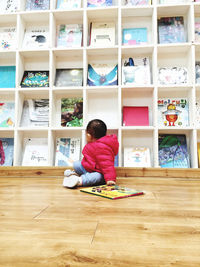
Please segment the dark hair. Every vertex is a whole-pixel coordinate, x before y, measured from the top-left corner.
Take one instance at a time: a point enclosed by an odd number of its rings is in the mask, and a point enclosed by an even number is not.
[[[107,126],[106,125],[103,121],[98,119],[93,119],[95,120],[91,120],[88,124],[86,129],[87,133],[88,133],[93,137],[97,139],[98,139],[106,135],[107,130]]]

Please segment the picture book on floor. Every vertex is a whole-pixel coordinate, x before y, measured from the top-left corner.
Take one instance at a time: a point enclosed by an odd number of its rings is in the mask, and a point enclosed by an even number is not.
[[[39,10],[48,10],[50,7],[50,0],[26,0],[26,11]]]
[[[90,45],[95,47],[102,46],[108,47],[110,46],[114,46],[115,44],[115,23],[113,22],[106,22],[102,21],[104,22],[92,22],[90,26],[91,31],[90,36]]]
[[[130,6],[145,5],[150,5],[151,4],[151,0],[125,0],[125,6]]]
[[[118,83],[118,65],[116,64],[104,64],[92,63],[88,65],[88,85],[91,86],[106,86],[117,85]]]
[[[20,126],[23,127],[38,127],[36,126],[43,127],[48,127],[49,125],[49,99],[26,99],[28,100],[24,100],[23,106],[23,110],[22,112]]]
[[[82,86],[83,84],[83,69],[73,68],[75,69],[56,69],[55,85],[56,87],[73,86]]]
[[[123,106],[122,113],[123,118],[122,125],[125,126],[149,126],[149,107],[147,106]]]
[[[16,27],[0,27],[0,51],[12,50],[16,49],[16,40],[17,36],[16,31]]]
[[[0,127],[8,127],[6,128],[14,127],[15,123],[15,102],[13,101],[2,101],[1,99],[0,104]]]
[[[47,138],[25,138],[24,141],[24,151],[23,155],[22,166],[47,166],[48,164],[48,142]]]
[[[80,189],[81,192],[83,192],[99,196],[114,200],[117,199],[125,198],[133,196],[143,195],[144,193],[143,191],[129,188],[123,186],[113,185],[114,186],[100,185],[102,186],[97,186]]]
[[[147,44],[148,41],[147,28],[143,27],[145,28],[124,28],[122,31],[122,45],[126,46],[133,45],[142,45]]]
[[[123,59],[122,62],[122,84],[125,85],[150,85],[151,83],[151,76],[150,69],[149,58],[148,57],[140,58],[134,58],[130,57],[127,59]]]
[[[21,87],[25,88],[28,87],[49,87],[49,71],[24,71],[24,74],[21,83]]]
[[[57,26],[57,47],[81,47],[82,43],[82,39],[83,25],[79,24],[61,24]]]
[[[188,151],[186,139],[186,135],[182,134],[159,134],[159,163],[160,167],[165,168],[190,168],[189,152]]]
[[[14,138],[0,138],[0,166],[12,166],[13,164],[13,160],[14,144]]]
[[[57,138],[56,143],[56,149],[55,162],[55,166],[73,166],[73,162],[76,161],[80,160],[80,155],[81,143],[80,138]]]
[[[124,167],[151,167],[150,150],[148,147],[125,147],[124,150]]]
[[[47,26],[31,26],[26,28],[25,32],[22,46],[26,49],[37,48],[48,48],[49,44],[49,27]]]
[[[15,83],[16,67],[14,66],[0,66],[0,88],[15,88]]]
[[[158,104],[158,125],[159,127],[163,127],[167,126],[171,127],[175,126],[180,127],[184,127],[189,126],[189,103],[187,98],[159,98],[157,102]]]
[[[158,68],[158,83],[161,85],[176,85],[187,84],[188,82],[188,71],[186,67],[177,67],[173,66],[175,67],[162,67]]]
[[[81,97],[74,97],[72,98],[62,98],[61,101],[61,126],[66,127],[82,127],[83,125],[83,98]]]
[[[18,7],[18,0],[1,0],[0,10],[0,14],[1,12],[3,13],[7,13],[16,12]]]
[[[81,8],[81,0],[57,0],[57,7],[55,8],[60,9],[64,9],[62,10],[66,9],[66,10],[68,9],[72,9]]]
[[[183,16],[178,16],[176,17],[161,17],[158,21],[158,32],[159,42],[160,44],[171,43],[181,43],[186,42],[186,34],[184,26],[184,20]]]
[[[87,6],[90,7],[99,7],[112,6],[112,0],[87,0]]]

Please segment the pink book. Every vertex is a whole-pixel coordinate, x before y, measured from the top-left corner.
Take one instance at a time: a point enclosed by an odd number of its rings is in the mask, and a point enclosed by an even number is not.
[[[123,126],[149,126],[149,115],[148,106],[124,106],[123,109]]]

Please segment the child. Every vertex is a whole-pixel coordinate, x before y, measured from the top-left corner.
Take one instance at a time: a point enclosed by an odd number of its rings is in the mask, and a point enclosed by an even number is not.
[[[64,178],[63,185],[64,187],[73,188],[77,186],[92,186],[105,184],[110,185],[114,185],[116,182],[116,174],[114,166],[114,161],[115,157],[118,153],[119,144],[116,135],[106,135],[107,131],[107,127],[105,123],[98,119],[94,119],[88,123],[86,130],[86,135],[87,143],[83,149],[82,153],[84,157],[83,157],[82,161],[78,161],[74,162],[73,166],[75,171],[66,170],[64,173]]]

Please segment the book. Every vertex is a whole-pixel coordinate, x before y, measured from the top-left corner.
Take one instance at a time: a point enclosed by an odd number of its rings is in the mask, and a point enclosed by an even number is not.
[[[23,155],[22,166],[47,166],[48,164],[48,142],[47,138],[25,138],[24,141],[24,151]]]
[[[26,11],[39,10],[48,10],[50,6],[50,0],[26,0]]]
[[[12,12],[16,12],[18,7],[18,0],[3,0],[2,2],[1,0],[0,11],[0,12],[4,12],[3,13],[7,12],[11,13]]]
[[[99,7],[112,6],[112,0],[87,0],[87,7]]]
[[[198,84],[200,84],[200,61],[196,61],[195,64],[195,82]]]
[[[195,113],[195,119],[194,120],[197,128],[200,127],[200,99],[198,96],[196,99],[196,110],[194,111]]]
[[[81,8],[81,0],[57,0],[57,7],[55,8],[60,9],[72,9]]]
[[[124,28],[122,31],[122,45],[126,46],[133,45],[143,45],[148,43],[147,28]]]
[[[56,69],[56,74],[55,81],[54,85],[57,87],[72,86],[82,86],[83,84],[83,69],[78,69],[73,68],[75,69]]]
[[[4,51],[17,49],[16,48],[16,40],[17,36],[16,31],[16,27],[0,27],[0,51]]]
[[[20,85],[21,85],[22,88],[31,87],[49,87],[49,71],[24,71],[24,74]]]
[[[159,134],[159,141],[158,139],[159,145],[159,155],[158,153],[159,159],[159,163],[160,167],[165,168],[190,168],[190,164],[189,155],[187,147],[186,136],[183,134]]]
[[[14,144],[14,138],[0,138],[0,166],[12,166],[13,164],[13,160]]]
[[[159,19],[158,20],[158,32],[159,42],[160,44],[173,43],[181,43],[186,42],[186,35],[184,25],[184,20],[183,16],[179,16],[175,17],[162,17]]]
[[[195,42],[200,42],[200,17],[196,17],[194,18],[195,20]]]
[[[90,36],[90,45],[94,47],[102,46],[105,47],[114,46],[115,44],[115,23],[113,22],[92,22],[90,27],[91,31]]]
[[[123,126],[149,126],[149,110],[148,106],[123,106]]]
[[[83,25],[79,24],[61,24],[57,26],[57,47],[81,47],[82,43],[82,37],[83,29]]]
[[[179,84],[177,85],[186,84],[188,83],[188,71],[186,67],[179,67],[173,66],[175,67],[164,67],[158,68],[158,83],[161,85],[172,85]]]
[[[88,65],[88,81],[87,81],[89,86],[106,86],[117,85],[118,83],[118,65],[114,64],[104,64],[92,63]]]
[[[173,126],[182,127],[189,126],[189,103],[187,98],[159,98],[157,102],[158,104],[158,113],[157,111],[158,117],[158,125],[159,127],[168,126]]]
[[[49,125],[49,99],[26,99],[28,100],[24,100],[23,106],[23,110],[22,112],[20,126],[23,127],[37,126],[48,127]]]
[[[29,48],[27,49],[36,48],[48,48],[49,42],[49,27],[47,26],[29,26],[31,27],[27,27],[24,34],[23,44],[23,48]]]
[[[149,85],[151,82],[150,66],[148,57],[140,58],[134,58],[134,59],[130,57],[129,59],[122,60],[122,84],[125,85]]]
[[[124,150],[124,167],[151,167],[150,151],[148,147],[133,147],[135,148],[129,147],[125,147]]]
[[[15,88],[15,83],[16,67],[14,66],[0,66],[0,88]]]
[[[125,187],[116,185],[110,186],[104,185],[100,185],[102,186],[96,186],[80,189],[81,192],[83,192],[99,196],[115,200],[115,199],[119,199],[134,196],[143,195],[144,193],[144,192],[140,190],[132,189]]]
[[[62,98],[61,101],[61,126],[66,127],[79,127],[83,126],[83,98],[81,97],[75,97],[73,98]]]
[[[73,166],[73,162],[76,161],[80,160],[80,138],[57,138],[56,143],[56,149],[55,162],[55,166]]]
[[[1,101],[0,104],[0,127],[6,127],[11,128],[9,127],[14,127],[15,123],[15,102],[9,101]]]
[[[151,0],[125,0],[125,4],[126,6],[130,6],[145,5],[150,5],[151,4]]]

